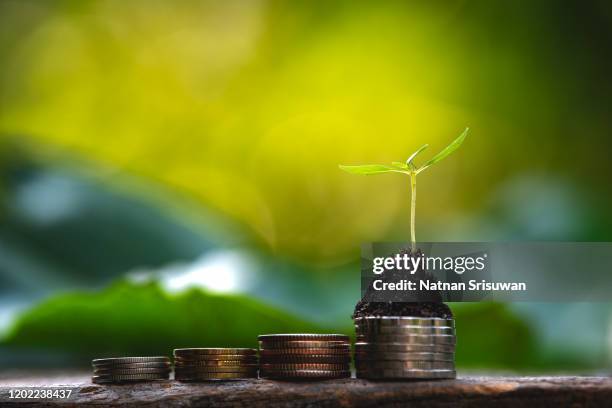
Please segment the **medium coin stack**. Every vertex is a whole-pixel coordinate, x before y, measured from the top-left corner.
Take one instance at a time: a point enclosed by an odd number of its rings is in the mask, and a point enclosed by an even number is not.
[[[92,383],[101,384],[150,381],[161,380],[168,380],[171,369],[171,363],[169,357],[123,357],[119,358],[113,358],[93,359],[92,364],[94,371],[92,379]]]
[[[348,336],[337,334],[271,334],[258,336],[260,347],[260,378],[289,380],[306,379],[325,379],[346,378],[350,377],[350,344]]]
[[[357,338],[355,349],[355,363],[358,378],[373,379],[451,379],[456,377],[454,361],[456,339],[455,334],[454,319],[409,317],[361,317],[355,319]]]
[[[251,378],[257,378],[257,350],[248,348],[183,348],[185,349],[174,349],[175,365],[175,379],[179,381],[191,382],[223,380],[235,380]]]

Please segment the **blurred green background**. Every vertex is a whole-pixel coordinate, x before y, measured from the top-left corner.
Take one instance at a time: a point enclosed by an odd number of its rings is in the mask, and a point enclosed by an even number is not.
[[[88,358],[107,355],[165,353],[184,346],[255,345],[255,335],[266,332],[323,331],[352,333],[350,315],[359,295],[359,250],[360,242],[409,240],[409,180],[401,176],[354,177],[338,170],[337,165],[402,161],[421,144],[430,143],[432,152],[442,149],[468,125],[473,131],[457,153],[420,178],[416,236],[423,241],[497,241],[520,240],[604,241],[612,239],[611,139],[612,3],[604,1],[379,1],[61,1],[0,0],[0,367],[88,365]],[[608,368],[612,353],[612,322],[609,304],[453,304],[457,317],[459,368],[588,371]]]

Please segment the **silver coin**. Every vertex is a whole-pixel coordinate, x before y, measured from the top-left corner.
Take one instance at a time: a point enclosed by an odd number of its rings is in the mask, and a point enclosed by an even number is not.
[[[367,321],[356,321],[354,325],[356,328],[363,329],[377,329],[381,328],[385,329],[400,328],[409,328],[432,329],[455,329],[455,325],[430,325],[414,324],[413,322],[407,321],[406,322],[400,321],[393,324],[384,323],[374,320]]]
[[[355,344],[355,351],[358,352],[420,352],[451,353],[455,353],[455,344],[417,344],[395,343],[390,342],[384,343],[360,341]]]
[[[422,335],[455,335],[455,329],[451,327],[439,327],[433,326],[429,327],[409,326],[374,326],[370,327],[356,326],[356,334],[369,335],[370,333],[381,334],[411,335],[413,334]]]
[[[374,369],[372,370],[383,369],[408,370],[414,369],[425,370],[454,370],[455,368],[454,362],[444,361],[369,361],[357,360],[355,365],[358,370],[367,370]]]
[[[357,341],[364,341],[382,343],[393,343],[435,345],[439,344],[452,345],[456,344],[456,336],[452,335],[402,335],[380,334],[375,334],[371,333],[366,336],[362,335],[357,335]]]
[[[170,368],[171,366],[170,360],[166,362],[140,363],[103,363],[92,365],[94,369],[132,369],[157,368]]]
[[[393,352],[362,352],[360,351],[355,353],[355,360],[366,361],[372,360],[373,361],[447,361],[452,362],[456,359],[454,353],[416,352],[399,353]]]
[[[452,370],[409,370],[379,369],[375,370],[370,369],[366,370],[357,370],[356,375],[357,378],[372,379],[452,379],[456,378],[456,371]]]
[[[391,330],[394,328],[412,328],[425,330],[426,329],[440,329],[444,330],[455,329],[455,325],[428,325],[412,324],[409,322],[394,324],[386,324],[373,321],[368,322],[355,322],[354,326],[358,329],[363,330]]]
[[[120,364],[137,363],[170,362],[170,358],[163,356],[155,356],[153,357],[126,357],[106,358],[96,359],[92,360],[92,365],[96,366],[102,364]]]
[[[166,380],[169,378],[169,374],[167,373],[163,375],[153,374],[122,375],[94,375],[92,378],[92,382],[97,383],[108,383],[131,382],[151,381],[160,380]]]
[[[354,319],[355,324],[367,324],[390,325],[408,325],[431,326],[445,326],[454,327],[454,319],[447,319],[434,317],[432,318],[419,317],[403,316],[370,316],[366,317],[359,317]]]
[[[156,374],[163,375],[171,372],[171,368],[161,368],[163,369],[155,368],[145,368],[143,369],[98,369],[94,370],[94,375],[101,376],[126,375],[151,374]]]

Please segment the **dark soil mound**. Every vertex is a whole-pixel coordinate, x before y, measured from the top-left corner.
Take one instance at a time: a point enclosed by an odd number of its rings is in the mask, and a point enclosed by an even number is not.
[[[371,302],[361,299],[356,306],[352,318],[371,316],[402,316],[425,317],[453,318],[452,312],[448,306],[441,302],[401,302],[397,301],[393,302]],[[410,257],[411,251],[409,248],[400,251],[401,255],[406,254]],[[395,271],[387,271],[382,275],[392,276],[398,272]],[[425,271],[417,271],[422,276],[429,276]],[[421,250],[417,250],[414,256],[422,256]]]
[[[352,318],[371,316],[403,316],[453,318],[452,312],[446,304],[439,302],[421,302],[417,303],[399,302],[366,302],[362,300],[357,303]]]

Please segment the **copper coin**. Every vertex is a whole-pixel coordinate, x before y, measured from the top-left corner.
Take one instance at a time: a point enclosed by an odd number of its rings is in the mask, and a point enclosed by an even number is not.
[[[350,363],[351,359],[348,353],[345,355],[295,355],[291,354],[283,355],[278,355],[262,356],[260,362],[261,364],[270,363],[325,363],[337,364]]]
[[[271,334],[257,336],[259,341],[270,342],[300,341],[333,341],[348,342],[350,341],[349,336],[341,334],[321,334],[299,333],[294,334]]]
[[[350,348],[350,343],[343,341],[331,341],[305,340],[301,341],[299,340],[293,341],[287,340],[289,341],[260,341],[260,350],[269,349],[299,348],[325,348],[348,349]]]
[[[176,374],[175,377],[176,381],[191,382],[207,381],[226,380],[236,380],[253,378],[257,378],[257,371],[250,372],[226,373],[219,372],[217,373],[212,373],[182,374]]]
[[[273,371],[282,371],[305,370],[315,370],[338,371],[342,371],[350,369],[348,364],[315,363],[265,363],[260,365],[260,370]]]
[[[260,357],[275,356],[295,355],[298,356],[344,356],[350,354],[350,349],[349,345],[344,347],[324,348],[292,348],[264,349],[260,350]]]
[[[342,378],[350,378],[350,371],[348,370],[337,371],[323,370],[262,370],[260,372],[260,378],[282,379],[297,378],[319,378],[323,379]]]

